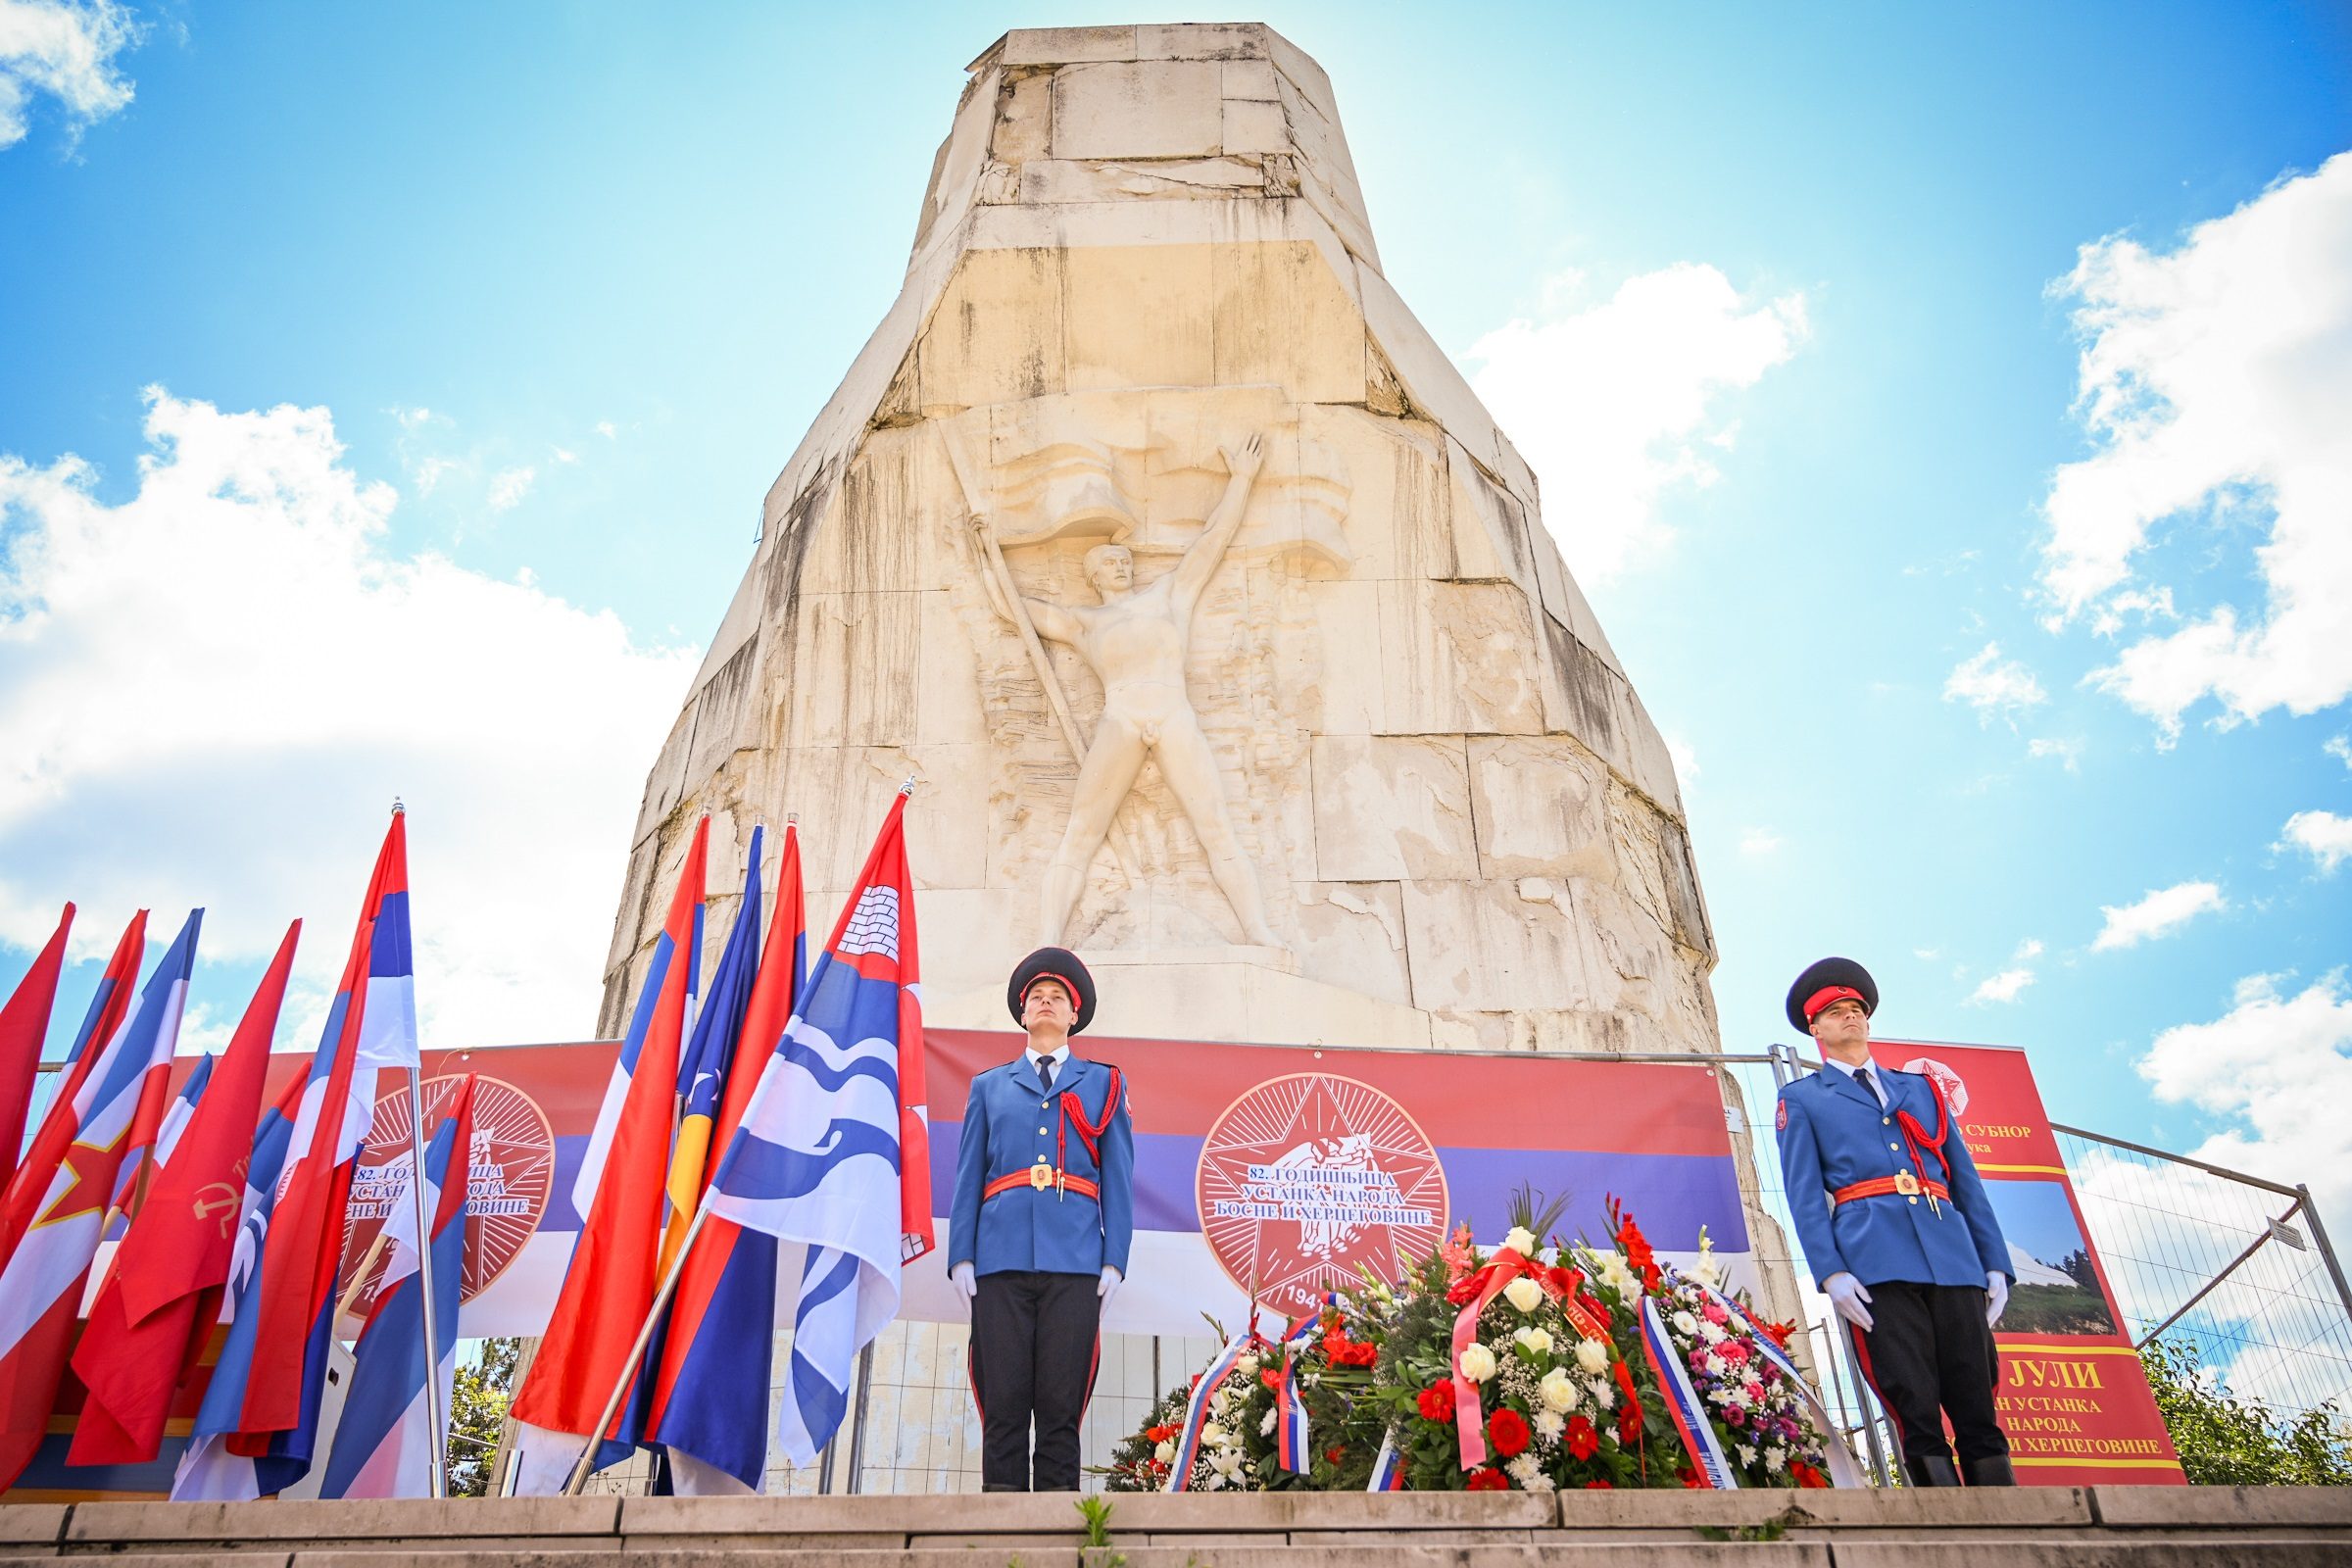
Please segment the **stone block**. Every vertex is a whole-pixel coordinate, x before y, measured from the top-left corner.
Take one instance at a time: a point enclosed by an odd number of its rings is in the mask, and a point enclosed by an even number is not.
[[[1052,248],[980,250],[965,252],[926,323],[919,348],[918,374],[921,402],[927,407],[957,408],[1041,396],[1064,390],[1065,376],[1061,327],[1062,253]]]
[[[1380,728],[1386,733],[1539,734],[1546,728],[1536,661],[1538,653],[1524,597],[1511,585],[1397,580],[1378,584],[1386,711]]]
[[[1226,61],[1267,58],[1270,48],[1268,29],[1261,24],[1182,24],[1137,26],[1137,58],[1147,60],[1203,60]]]
[[[1977,1568],[1992,1559],[2006,1568],[2340,1568],[2347,1550],[2343,1543],[2296,1542],[2238,1535],[2230,1539],[2196,1542],[2153,1542],[1979,1541],[1943,1539],[1837,1542],[1833,1549],[1838,1568]]]
[[[1129,25],[1104,25],[1015,29],[1004,34],[1000,62],[1004,67],[1050,65],[1085,62],[1125,61],[1136,60],[1136,27]]]
[[[1509,580],[1533,596],[1539,593],[1526,514],[1521,504],[1488,476],[1468,450],[1449,434],[1446,441],[1449,522],[1448,541],[1451,553],[1449,576],[1468,580]]]
[[[1302,450],[1325,454],[1348,473],[1346,534],[1354,558],[1348,574],[1358,580],[1446,577],[1450,558],[1446,463],[1442,431],[1418,420],[1380,416],[1355,407],[1323,405],[1301,408],[1298,414]]]
[[[791,747],[904,746],[914,742],[921,595],[912,592],[803,595],[799,612],[789,689],[782,695],[788,705],[782,739]]]
[[[1467,757],[1481,877],[1495,878],[1541,875],[1606,879],[1613,874],[1605,765],[1568,737],[1474,737],[1469,738]]]
[[[1298,242],[1218,245],[1213,257],[1215,380],[1222,385],[1274,384],[1298,403],[1362,403],[1367,368],[1363,322],[1350,286],[1315,245]]]
[[[1410,1006],[1411,999],[1400,890],[1396,883],[1318,883],[1294,884],[1297,906],[1293,915],[1298,935],[1298,955],[1306,968],[1334,984],[1386,1003]]]
[[[1479,463],[1494,470],[1498,463],[1498,436],[1492,417],[1458,368],[1416,318],[1402,299],[1374,268],[1359,266],[1357,280],[1365,322],[1372,339],[1386,355],[1414,403],[1446,428]]]
[[[545,1539],[551,1546],[568,1546],[576,1537],[614,1542],[619,1499],[609,1496],[465,1499],[270,1500],[251,1502],[86,1502],[75,1504],[64,1538],[67,1545],[111,1544],[132,1549],[179,1543],[228,1544],[243,1542],[396,1542]]]
[[[1533,903],[1523,900],[1508,882],[1436,881],[1402,885],[1414,1004],[1424,1008],[1461,1012],[1524,1008],[1585,1008],[1593,1005],[1589,946],[1561,902]]]
[[[1539,524],[1535,530],[1534,550],[1537,560],[1537,580],[1545,611],[1568,627],[1570,632],[1621,675],[1625,673],[1593,612],[1566,566],[1550,530]]]
[[[1467,880],[1478,875],[1478,848],[1473,828],[1468,764],[1460,737],[1366,737],[1326,735],[1313,741],[1312,769],[1317,875],[1325,882],[1377,882],[1431,879]]]
[[[1159,386],[1208,386],[1214,379],[1211,250],[1204,245],[1075,249],[1066,256],[1063,320],[1068,384],[1073,391]]]
[[[2109,1529],[2225,1529],[2253,1531],[2270,1528],[2323,1527],[2352,1531],[2352,1489],[2307,1487],[2195,1487],[2101,1485],[2091,1491],[2091,1504],[2098,1522]]]
[[[990,154],[998,163],[1021,166],[1031,161],[1044,159],[1049,155],[1052,119],[1052,75],[1038,73],[1006,76],[1000,88]]]
[[[0,1550],[14,1555],[24,1548],[52,1546],[62,1539],[69,1514],[68,1505],[45,1503],[12,1503],[0,1507]]]
[[[951,592],[937,591],[918,594],[919,661],[917,670],[915,740],[921,746],[967,744],[984,740],[987,736],[972,641]]]
[[[1556,1517],[1551,1497],[1524,1493],[1419,1493],[1364,1494],[1283,1492],[1231,1496],[1196,1494],[1147,1494],[1117,1498],[1114,1529],[1164,1532],[1191,1529],[1241,1531],[1342,1530],[1413,1531],[1475,1529],[1535,1529],[1551,1525]]]
[[[1054,74],[1051,149],[1057,159],[1185,158],[1218,153],[1222,130],[1221,72],[1215,61],[1166,61],[1071,65]]]
[[[1216,157],[1174,160],[1114,162],[1039,159],[1022,166],[1017,186],[1018,199],[1025,203],[1052,206],[1114,203],[1137,200],[1217,200],[1257,197],[1266,187],[1265,170],[1258,162],[1244,158]]]
[[[1280,102],[1228,98],[1223,105],[1221,146],[1227,155],[1278,153],[1289,151],[1293,144],[1290,129]]]
[[[1220,79],[1222,96],[1229,102],[1237,100],[1279,102],[1276,80],[1276,70],[1271,60],[1247,59],[1226,62],[1222,65]]]
[[[1306,591],[1320,651],[1312,702],[1319,716],[1317,732],[1323,735],[1358,735],[1382,732],[1386,718],[1379,582],[1341,580],[1311,584]]]

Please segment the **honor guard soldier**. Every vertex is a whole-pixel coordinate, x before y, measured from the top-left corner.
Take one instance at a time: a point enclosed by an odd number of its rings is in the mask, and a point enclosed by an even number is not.
[[[1097,995],[1090,973],[1069,951],[1045,947],[1021,961],[1008,984],[1007,1007],[1029,1036],[1023,1055],[973,1077],[961,1130],[950,1230],[951,1280],[972,1309],[970,1382],[983,1423],[982,1478],[984,1491],[1076,1491],[1079,1485],[1079,1426],[1096,1372],[1101,1309],[1128,1266],[1132,1230],[1133,1133],[1122,1074],[1115,1066],[1073,1056],[1068,1044],[1095,1016]]]
[[[1929,1077],[1875,1065],[1868,1045],[1878,987],[1859,962],[1832,956],[1807,968],[1788,995],[1787,1016],[1820,1043],[1823,1070],[1782,1088],[1776,1117],[1786,1188],[1800,1240],[1819,1285],[1854,1331],[1860,1367],[1892,1419],[1909,1482],[1916,1487],[1961,1485],[1943,1426],[1947,1415],[1969,1486],[2015,1486],[2008,1442],[1995,1413],[1996,1353],[1991,1333],[2008,1299],[2009,1253],[1983,1183],[1938,1087]]]

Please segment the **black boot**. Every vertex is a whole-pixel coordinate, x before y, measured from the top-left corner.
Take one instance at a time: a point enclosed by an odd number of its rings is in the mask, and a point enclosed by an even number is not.
[[[1953,1459],[1947,1455],[1926,1455],[1906,1458],[1905,1467],[1908,1484],[1915,1488],[1956,1488],[1961,1484]]]
[[[2003,1454],[1984,1457],[1968,1461],[1966,1468],[1968,1485],[1972,1487],[2013,1487],[2017,1484],[2010,1455]]]

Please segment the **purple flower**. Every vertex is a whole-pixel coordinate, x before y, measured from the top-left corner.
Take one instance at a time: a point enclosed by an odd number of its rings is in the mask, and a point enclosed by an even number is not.
[[[1724,1413],[1724,1418],[1728,1424],[1734,1427],[1743,1426],[1745,1419],[1744,1412],[1737,1405],[1726,1406]]]

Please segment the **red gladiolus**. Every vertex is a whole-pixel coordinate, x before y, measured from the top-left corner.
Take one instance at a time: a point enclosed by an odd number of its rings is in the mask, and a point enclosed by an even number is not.
[[[1450,1419],[1454,1411],[1454,1396],[1449,1386],[1441,1384],[1426,1389],[1419,1394],[1417,1402],[1421,1414],[1425,1419],[1442,1422]]]
[[[1598,1435],[1592,1421],[1581,1414],[1570,1419],[1563,1439],[1571,1454],[1579,1461],[1589,1460],[1599,1446]]]
[[[1505,1407],[1496,1410],[1489,1424],[1489,1435],[1496,1453],[1505,1459],[1517,1456],[1527,1448],[1533,1437],[1524,1418],[1515,1410]]]
[[[1499,1470],[1490,1467],[1484,1467],[1469,1473],[1465,1489],[1472,1492],[1481,1492],[1509,1490],[1509,1479]]]
[[[1282,1382],[1282,1375],[1279,1369],[1268,1367],[1260,1370],[1259,1375],[1261,1384],[1268,1389],[1278,1389]]]
[[[1154,1444],[1170,1440],[1177,1434],[1178,1427],[1168,1424],[1163,1424],[1147,1429],[1144,1435],[1147,1440]]]

